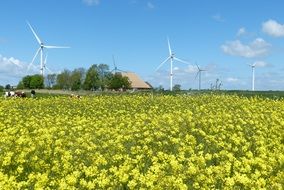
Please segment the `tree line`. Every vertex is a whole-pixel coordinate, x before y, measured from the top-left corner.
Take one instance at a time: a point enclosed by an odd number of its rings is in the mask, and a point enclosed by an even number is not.
[[[87,70],[84,68],[77,68],[71,71],[67,69],[63,70],[60,74],[48,74],[45,78],[40,75],[30,75],[24,76],[17,86],[18,89],[41,89],[46,88],[50,89],[73,90],[71,91],[84,90],[90,90],[94,91],[99,90],[107,90],[105,89],[116,90],[123,89],[123,90],[131,88],[131,83],[128,77],[120,75],[122,73],[113,73],[109,70],[109,66],[106,64],[93,64]]]

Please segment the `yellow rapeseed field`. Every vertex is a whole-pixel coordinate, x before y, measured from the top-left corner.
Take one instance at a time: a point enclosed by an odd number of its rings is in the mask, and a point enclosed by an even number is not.
[[[0,99],[0,189],[100,189],[256,189],[283,189],[284,185],[284,100],[274,100],[254,97],[248,98],[231,95],[206,95],[188,96],[184,95],[170,96],[127,95],[109,96],[106,95],[79,99],[71,99],[67,97],[54,97],[38,99]]]

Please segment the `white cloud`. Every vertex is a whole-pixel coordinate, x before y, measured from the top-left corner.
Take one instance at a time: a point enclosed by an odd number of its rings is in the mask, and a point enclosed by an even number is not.
[[[226,82],[233,83],[239,82],[239,79],[237,78],[232,77],[228,77],[227,79],[226,77]]]
[[[82,0],[84,4],[89,5],[87,6],[99,5],[100,4],[100,0]]]
[[[267,54],[271,45],[261,38],[257,38],[252,42],[250,44],[246,45],[239,41],[240,40],[226,42],[226,44],[221,46],[221,50],[222,49],[224,53],[234,56],[239,56],[247,58],[251,58],[263,56]]]
[[[155,7],[153,3],[149,2],[147,2],[147,7],[150,9],[154,9]]]
[[[220,14],[216,14],[212,16],[213,19],[218,22],[225,22],[225,20]]]
[[[25,64],[19,60],[12,57],[8,58],[1,55],[0,56],[0,82],[2,85],[9,84],[17,84],[17,83],[24,75],[26,70],[25,69]]]
[[[0,81],[2,84],[5,83],[15,83],[19,81],[23,76],[30,74],[34,74],[39,73],[39,68],[35,66],[32,66],[29,71],[30,72],[27,72],[28,64],[13,57],[8,58],[1,55],[0,56]]]
[[[246,29],[243,27],[239,29],[237,33],[237,36],[240,36],[245,34],[246,33]]]
[[[179,69],[179,67],[174,67],[173,69],[174,71],[178,71]]]
[[[266,67],[268,64],[266,62],[262,61],[257,61],[252,64],[255,65],[257,67]]]
[[[12,57],[11,58],[3,57],[1,54],[0,57],[0,72],[2,73],[6,73],[10,75],[14,75],[17,76],[21,74],[22,74],[22,70],[24,67],[24,63],[19,60]]]
[[[199,72],[198,71],[198,69],[196,65],[188,65],[188,66],[185,70],[185,72],[191,74]]]
[[[273,20],[269,20],[265,22],[262,25],[262,31],[268,34],[269,35],[276,37],[283,37],[284,35],[284,25],[278,23],[277,21]]]

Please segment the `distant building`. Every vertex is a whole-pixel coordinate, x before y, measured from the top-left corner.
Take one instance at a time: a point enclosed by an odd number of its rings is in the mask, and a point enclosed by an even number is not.
[[[139,89],[143,90],[152,89],[152,87],[149,83],[144,81],[136,74],[132,72],[121,72],[121,75],[124,76],[128,77],[131,83],[132,90],[133,89]]]

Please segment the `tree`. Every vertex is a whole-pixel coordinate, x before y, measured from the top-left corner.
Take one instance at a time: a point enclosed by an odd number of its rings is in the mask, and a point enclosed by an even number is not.
[[[86,76],[84,83],[84,85],[83,85],[85,90],[95,90],[99,88],[100,84],[98,71],[97,70],[97,66],[93,64],[87,71]]]
[[[11,88],[11,86],[12,85],[9,84],[5,85],[5,89],[8,90],[12,89]]]
[[[0,92],[3,92],[4,90],[4,88],[1,84],[0,86]]]
[[[28,75],[24,77],[23,77],[22,81],[24,88],[30,89],[30,83],[32,76]]]
[[[17,89],[24,89],[25,88],[23,82],[24,81],[20,81],[17,86]]]
[[[22,89],[24,88],[29,89],[40,89],[44,88],[44,77],[42,75],[36,74],[38,75],[33,75],[29,76],[31,75],[24,76],[17,86],[17,88]]]
[[[181,89],[181,85],[179,84],[175,84],[173,87],[173,91],[180,91]]]
[[[155,87],[155,91],[162,92],[160,91],[164,91],[164,87],[161,85],[159,85],[156,89]]]
[[[36,74],[38,75],[33,75],[31,78],[30,83],[30,87],[28,88],[33,89],[40,89],[44,88],[44,77],[42,75]]]
[[[118,73],[115,74],[110,76],[111,78],[107,81],[109,81],[108,87],[111,89],[117,90],[122,89],[124,90],[127,89],[131,88],[131,81],[130,83],[129,78]]]
[[[81,68],[77,69],[74,69],[71,74],[70,76],[71,86],[71,90],[77,90],[81,89],[82,86],[85,73],[85,69]]]
[[[96,65],[96,68],[98,72],[99,78],[99,84],[101,89],[104,90],[107,84],[107,82],[106,78],[109,72],[109,66],[106,64],[98,64],[100,65]]]
[[[49,74],[48,73],[47,78],[48,87],[51,88],[53,87],[56,81],[56,74]]]
[[[71,72],[69,70],[65,69],[65,70],[61,72],[61,73],[57,75],[56,81],[59,89],[63,89],[67,90],[70,89],[71,85],[70,78]]]

